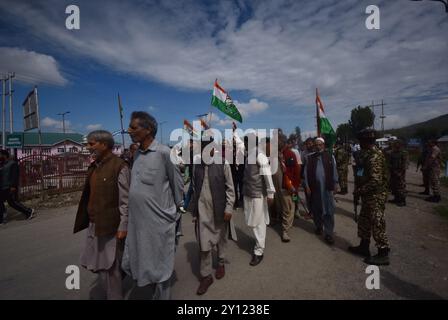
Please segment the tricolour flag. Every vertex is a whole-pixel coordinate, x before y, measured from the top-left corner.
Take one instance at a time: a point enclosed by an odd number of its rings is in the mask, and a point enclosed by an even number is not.
[[[231,98],[228,94],[223,88],[219,86],[219,85],[216,79],[214,86],[211,104],[230,117],[242,123],[242,118],[240,113],[234,104]]]
[[[322,102],[319,96],[318,90],[316,87],[316,106],[318,110],[317,115],[318,113],[317,125],[318,123],[318,136],[323,136],[324,140],[325,140],[327,145],[331,148],[334,144],[336,140],[336,135],[334,130],[326,116],[324,111],[324,107]]]
[[[194,137],[192,136],[197,136],[197,137],[199,136],[195,130],[194,129],[192,125],[189,121],[185,119],[184,122],[184,128],[190,135],[190,136]]]

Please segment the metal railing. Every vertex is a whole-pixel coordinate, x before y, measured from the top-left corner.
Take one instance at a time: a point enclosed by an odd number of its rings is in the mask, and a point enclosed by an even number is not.
[[[19,197],[22,199],[28,199],[42,196],[44,194],[50,195],[82,190],[86,177],[88,167],[90,163],[90,159],[89,155],[78,153],[69,153],[62,155],[32,155],[23,157],[18,160],[19,166]]]

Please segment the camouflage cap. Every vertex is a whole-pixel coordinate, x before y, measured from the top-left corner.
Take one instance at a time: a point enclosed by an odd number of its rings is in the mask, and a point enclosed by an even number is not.
[[[357,135],[357,138],[360,140],[374,140],[377,138],[377,134],[376,130],[372,129],[364,129],[360,131],[359,131]]]

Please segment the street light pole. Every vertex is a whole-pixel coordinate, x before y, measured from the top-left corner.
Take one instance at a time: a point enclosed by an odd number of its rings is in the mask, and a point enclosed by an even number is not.
[[[64,153],[68,152],[67,151],[66,148],[66,141],[65,132],[66,134],[65,125],[65,115],[70,113],[70,111],[66,111],[66,112],[56,114],[62,116],[63,127],[64,139]]]
[[[161,134],[161,144],[163,144],[163,124],[167,123],[167,121],[162,121],[157,124],[160,126]]]

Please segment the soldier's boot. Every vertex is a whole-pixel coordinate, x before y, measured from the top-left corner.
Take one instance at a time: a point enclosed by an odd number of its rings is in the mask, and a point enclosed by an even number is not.
[[[369,240],[361,239],[359,246],[351,246],[348,248],[349,252],[350,252],[354,254],[366,257],[370,257],[370,252],[369,248],[370,242]]]
[[[374,256],[370,257],[368,257],[363,261],[366,263],[370,265],[378,265],[376,266],[383,265],[389,265],[390,263],[388,254],[389,254],[390,249],[388,248],[379,248],[378,250],[378,254]]]
[[[406,206],[406,202],[405,197],[401,196],[398,200],[396,204],[398,207],[402,207]]]
[[[347,187],[343,187],[342,189],[341,187],[341,192],[339,192],[343,195],[345,195],[349,192],[348,191]]]
[[[429,195],[430,193],[429,194],[429,189],[425,189],[425,191],[421,192],[418,193],[421,195]]]

